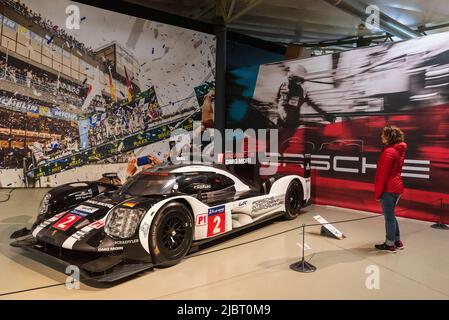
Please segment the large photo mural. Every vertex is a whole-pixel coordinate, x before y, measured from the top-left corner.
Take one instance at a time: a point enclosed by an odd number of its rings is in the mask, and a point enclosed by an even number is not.
[[[235,70],[230,76],[232,83],[229,95],[228,127],[265,127],[279,130],[279,150],[281,154],[300,158],[304,152],[312,154],[313,194],[316,203],[339,206],[378,212],[381,206],[374,200],[373,185],[376,164],[382,148],[380,136],[381,130],[386,124],[397,125],[405,132],[408,148],[402,175],[406,190],[400,201],[399,215],[434,221],[443,214],[443,220],[448,221],[449,188],[449,32],[415,39],[298,60],[292,60]],[[299,165],[281,164],[277,170],[282,173],[301,171]]]
[[[122,181],[145,166],[165,162],[169,156],[169,136],[176,129],[192,130],[194,120],[203,121],[206,127],[213,127],[213,106],[210,102],[213,97],[213,86],[215,79],[215,36],[108,11],[66,0],[15,1],[11,0],[0,0],[0,187],[52,187],[68,182],[98,179],[105,173],[116,172]]]

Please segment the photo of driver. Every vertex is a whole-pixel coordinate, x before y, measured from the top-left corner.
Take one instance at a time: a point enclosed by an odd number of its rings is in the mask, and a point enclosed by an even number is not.
[[[278,91],[276,100],[277,104],[277,116],[274,120],[278,128],[297,128],[301,123],[300,114],[301,116],[301,107],[306,104],[314,109],[323,119],[332,123],[336,120],[333,115],[328,114],[314,102],[310,99],[304,86],[305,81],[306,83],[307,72],[306,68],[299,64],[297,65],[292,65],[288,67],[287,80],[281,84]]]

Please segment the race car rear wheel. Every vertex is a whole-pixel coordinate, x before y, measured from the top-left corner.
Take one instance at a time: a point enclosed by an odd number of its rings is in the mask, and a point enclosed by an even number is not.
[[[161,208],[157,214],[151,226],[150,233],[149,245],[153,260],[156,266],[163,267],[168,267],[176,264],[181,261],[188,252],[191,246],[193,238],[193,218],[191,212],[184,204],[177,202],[172,202]]]
[[[284,217],[289,220],[294,219],[299,215],[303,198],[303,192],[301,184],[298,180],[293,180],[289,185],[286,192],[285,197],[285,208],[286,208],[285,212]]]

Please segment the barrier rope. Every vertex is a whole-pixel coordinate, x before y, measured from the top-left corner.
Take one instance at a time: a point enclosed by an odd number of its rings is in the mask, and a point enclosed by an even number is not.
[[[346,223],[351,222],[383,217],[382,213],[377,215],[373,216],[352,219],[342,220],[324,223],[318,223],[298,226],[262,237],[251,240],[237,244],[214,250],[202,253],[194,254],[186,256],[183,260],[186,260],[201,256],[203,256],[214,253],[241,246],[263,240],[283,234],[293,231],[301,229],[305,230],[306,227],[319,226],[325,225]],[[3,296],[37,290],[58,286],[67,284],[65,282],[61,282],[61,283],[33,288],[23,290],[4,293],[0,294],[0,296]],[[94,280],[98,277],[80,277],[80,282],[85,281]],[[157,268],[163,264],[161,263],[159,264],[155,264],[150,268]],[[441,198],[436,200],[429,203],[429,204],[434,203],[437,201],[442,201],[443,199]],[[407,209],[404,209],[399,212],[407,211]],[[13,188],[10,193],[15,190]]]

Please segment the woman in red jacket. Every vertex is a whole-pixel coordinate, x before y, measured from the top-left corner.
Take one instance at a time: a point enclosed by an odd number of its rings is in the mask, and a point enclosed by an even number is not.
[[[404,162],[407,145],[404,141],[404,133],[398,127],[392,126],[387,126],[383,128],[381,136],[382,141],[385,145],[377,165],[375,180],[375,199],[381,203],[382,211],[385,217],[386,235],[386,240],[383,244],[375,245],[375,249],[384,250],[391,253],[395,253],[397,249],[403,249],[404,245],[400,239],[400,234],[399,225],[395,215],[395,208],[404,189],[401,175],[402,167]]]

